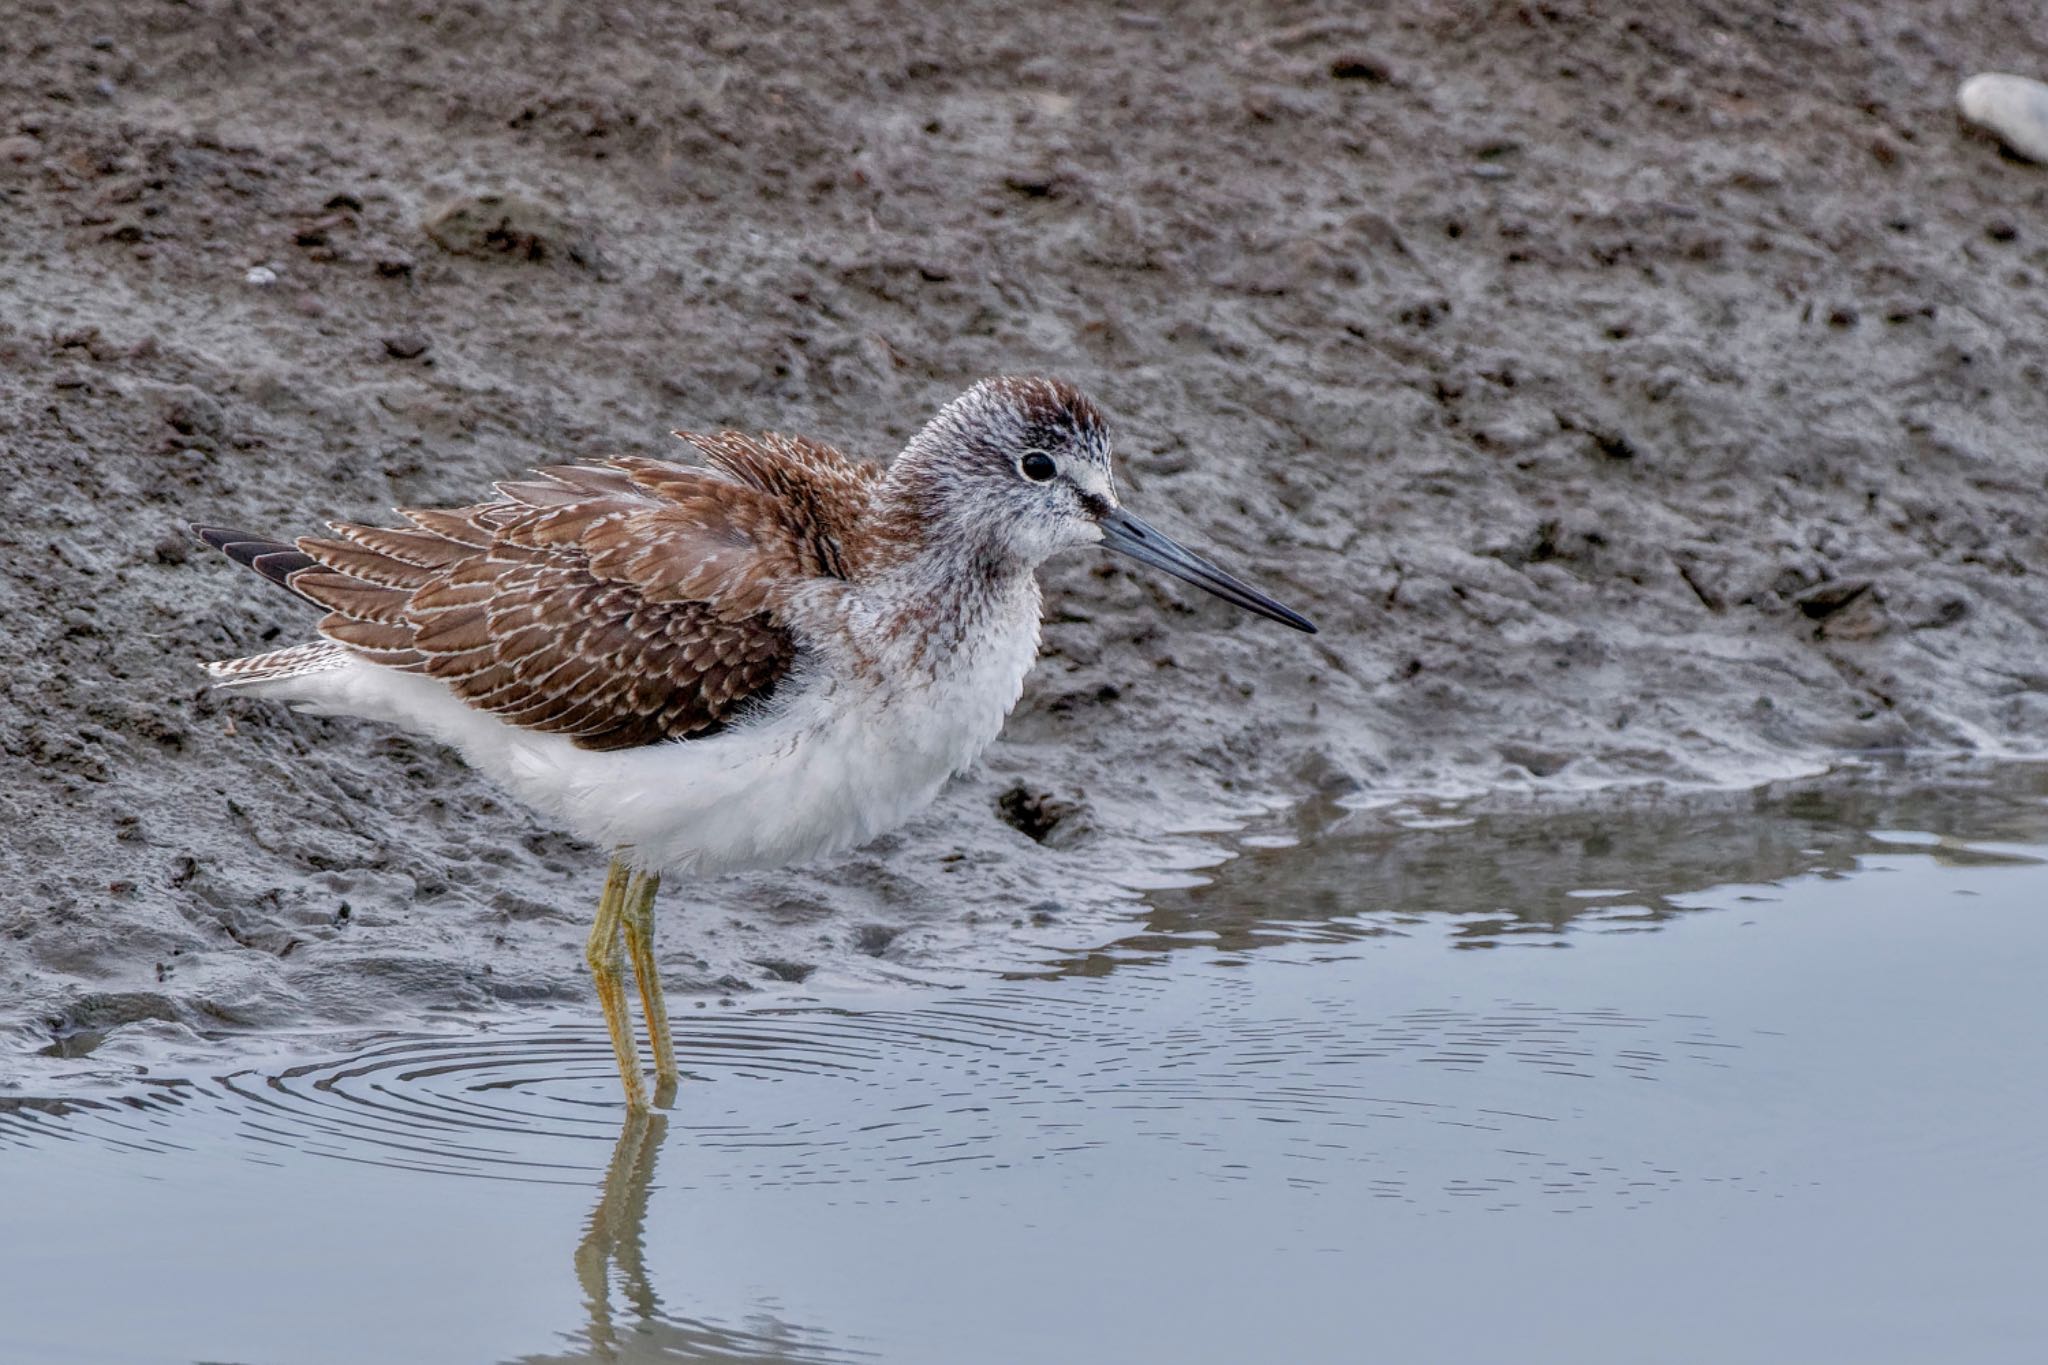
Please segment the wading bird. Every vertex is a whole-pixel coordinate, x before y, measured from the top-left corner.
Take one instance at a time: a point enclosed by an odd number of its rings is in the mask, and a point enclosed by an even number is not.
[[[1170,540],[1118,505],[1105,426],[1095,406],[1068,384],[1036,377],[983,380],[937,413],[886,470],[801,437],[680,433],[709,464],[697,467],[638,457],[543,469],[534,480],[499,483],[491,500],[456,509],[400,509],[401,529],[336,522],[332,535],[285,543],[209,525],[192,527],[204,541],[326,611],[317,641],[206,666],[219,686],[295,702],[305,712],[379,719],[452,745],[489,777],[581,838],[615,851],[587,951],[631,1110],[647,1107],[622,975],[630,954],[661,1086],[671,1089],[678,1073],[653,951],[653,903],[662,874],[706,876],[804,861],[862,844],[908,818],[996,737],[1036,656],[1041,619],[1037,566],[1062,549],[1092,545],[1118,551],[1299,631],[1311,622]]]

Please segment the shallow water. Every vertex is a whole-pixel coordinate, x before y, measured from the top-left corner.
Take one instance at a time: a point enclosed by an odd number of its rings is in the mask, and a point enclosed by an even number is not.
[[[277,1059],[138,1077],[121,1090],[40,1100],[0,1094],[0,1359],[55,1360],[1429,1361],[2038,1360],[2048,1333],[2040,1285],[2048,1257],[2048,1003],[2048,772],[2024,768],[1934,790],[1865,789],[1611,809],[1331,813],[1257,836],[1205,886],[1153,895],[1145,922],[1119,943],[972,989],[677,1013],[686,1085],[674,1110],[622,1129],[608,1046],[593,1014],[349,1041],[295,1039]]]

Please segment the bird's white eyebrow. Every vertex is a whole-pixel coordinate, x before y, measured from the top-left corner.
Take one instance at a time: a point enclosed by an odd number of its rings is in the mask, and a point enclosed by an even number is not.
[[[1115,501],[1107,468],[1090,460],[1074,460],[1064,462],[1063,471],[1082,492]]]

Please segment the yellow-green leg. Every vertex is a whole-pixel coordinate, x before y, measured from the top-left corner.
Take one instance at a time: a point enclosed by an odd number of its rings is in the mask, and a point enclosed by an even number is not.
[[[636,873],[624,896],[623,921],[625,941],[633,963],[656,1067],[656,1102],[666,1106],[672,1098],[679,1076],[668,1017],[653,948],[653,906],[660,883],[659,874]]]
[[[586,946],[586,958],[592,971],[623,1082],[628,1110],[638,1112],[647,1110],[645,1088],[640,1075],[634,1037],[632,1033],[623,978],[623,957],[620,940],[629,881],[634,878],[627,865],[615,857],[611,864],[594,925]]]

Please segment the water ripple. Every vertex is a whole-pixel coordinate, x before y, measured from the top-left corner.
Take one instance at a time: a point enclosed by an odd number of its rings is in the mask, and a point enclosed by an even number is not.
[[[1209,1170],[1217,1180],[1282,1170],[1290,1184],[1318,1179],[1306,1165],[1342,1161],[1373,1165],[1379,1197],[1421,1197],[1400,1154],[1449,1133],[1486,1136],[1459,1159],[1469,1168],[1444,1179],[1412,1173],[1439,1192],[1555,1200],[1606,1195],[1634,1202],[1674,1177],[1644,1166],[1593,1162],[1557,1145],[1584,1098],[1567,1084],[1655,1082],[1680,1069],[1726,1069],[1744,1046],[1697,1018],[1507,1002],[1480,1009],[1434,1007],[1382,1013],[1346,995],[1312,993],[1281,1015],[1238,972],[1203,972],[1197,990],[1175,977],[1128,970],[1109,981],[1012,982],[972,999],[901,1011],[783,1010],[679,1018],[675,1035],[685,1083],[667,1122],[691,1156],[674,1178],[689,1185],[876,1187],[1067,1157],[1115,1142],[1164,1142],[1238,1161]],[[337,1057],[150,1083],[121,1096],[0,1101],[0,1147],[88,1141],[129,1153],[174,1153],[233,1140],[250,1160],[282,1162],[308,1156],[475,1178],[584,1184],[608,1162],[621,1117],[609,1041],[595,1022],[579,1019],[536,1027],[375,1037]],[[1257,1133],[1294,1129],[1277,1147]]]

